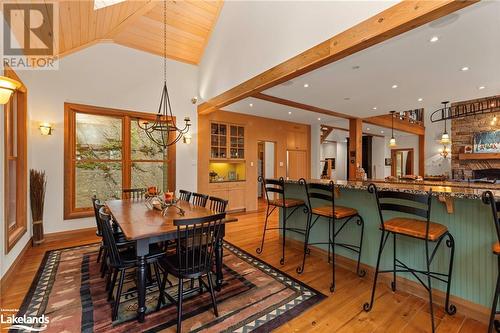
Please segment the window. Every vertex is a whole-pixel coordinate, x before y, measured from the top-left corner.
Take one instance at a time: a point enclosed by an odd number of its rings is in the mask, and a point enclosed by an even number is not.
[[[95,195],[102,200],[122,197],[122,188],[139,188],[154,186],[165,191],[175,191],[175,145],[168,148],[165,152],[148,138],[144,132],[138,127],[138,121],[146,120],[152,121],[156,115],[120,110],[66,103],[65,110],[65,193],[64,218],[69,219],[90,216],[94,213],[91,207],[91,197]]]
[[[15,92],[8,103],[4,105],[4,170],[5,216],[6,254],[10,251],[27,230],[27,132],[26,128],[27,120],[27,108],[26,89],[24,85]],[[21,82],[13,70],[6,67],[4,75]]]

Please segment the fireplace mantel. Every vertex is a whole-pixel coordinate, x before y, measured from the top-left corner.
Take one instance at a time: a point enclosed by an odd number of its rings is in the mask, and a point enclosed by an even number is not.
[[[459,156],[459,160],[496,160],[500,159],[500,153],[467,153],[469,154],[464,153],[460,153]]]

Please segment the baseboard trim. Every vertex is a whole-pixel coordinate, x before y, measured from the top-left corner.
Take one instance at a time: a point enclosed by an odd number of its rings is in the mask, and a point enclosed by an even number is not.
[[[450,294],[450,303],[455,305],[457,309],[457,313],[459,313],[483,323],[488,324],[489,322],[490,308]],[[428,301],[428,294],[425,288],[417,282],[403,277],[397,276],[397,289],[424,299]],[[354,260],[337,254],[335,257],[337,265],[349,270],[356,271],[357,262]],[[442,291],[433,288],[433,303],[439,306],[444,306],[446,293]],[[361,268],[365,270],[366,274],[365,278],[369,278],[373,281],[375,271],[375,267],[374,267],[361,263]],[[387,274],[379,274],[379,283],[386,283],[390,285],[392,281],[392,277]],[[327,251],[315,246],[310,246],[311,252],[320,255],[327,257]],[[286,240],[295,245],[303,248],[303,242],[292,238],[286,237]]]
[[[22,262],[22,260],[26,253],[29,248],[32,247],[32,239],[30,236],[30,238],[21,251],[9,268],[0,280],[0,285],[2,286],[6,286],[13,274],[16,270],[17,266]]]
[[[94,233],[94,235],[96,231],[96,227],[88,227],[90,228],[86,228],[71,230],[59,232],[49,233],[44,235],[45,241],[45,242],[49,242],[57,240],[72,238],[79,234]]]

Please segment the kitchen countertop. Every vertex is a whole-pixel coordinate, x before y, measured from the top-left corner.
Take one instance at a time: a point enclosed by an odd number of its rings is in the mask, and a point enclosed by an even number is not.
[[[433,195],[438,196],[469,199],[480,199],[483,192],[487,190],[491,190],[495,197],[500,198],[500,185],[493,184],[460,182],[438,181],[389,181],[378,179],[370,179],[365,181],[334,180],[335,185],[342,189],[350,189],[367,190],[369,184],[374,183],[379,190],[390,190],[403,192],[420,194],[425,193],[432,189]],[[308,183],[328,184],[331,180],[323,179],[309,179]],[[287,179],[284,183],[294,184],[298,184],[298,180],[293,180]]]
[[[239,179],[240,180],[230,180],[214,181],[209,181],[209,184],[224,183],[229,183],[240,182],[244,182],[247,180],[243,180]]]

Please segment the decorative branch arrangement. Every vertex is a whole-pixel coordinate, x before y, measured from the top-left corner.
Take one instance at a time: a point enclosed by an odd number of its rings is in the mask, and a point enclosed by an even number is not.
[[[46,177],[45,172],[31,169],[30,172],[30,202],[33,224],[33,245],[35,246],[41,244],[44,240],[43,222],[43,218],[44,204],[47,180]]]

